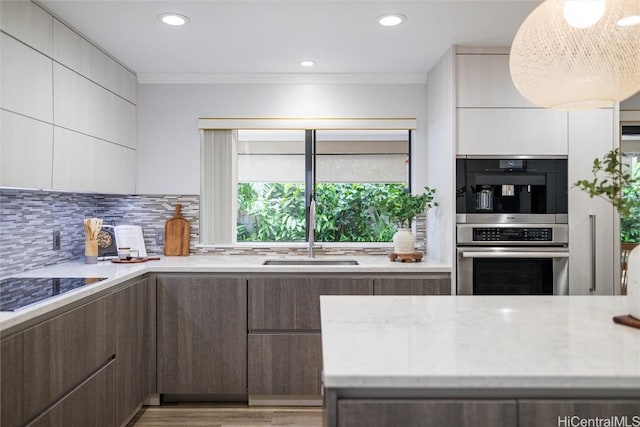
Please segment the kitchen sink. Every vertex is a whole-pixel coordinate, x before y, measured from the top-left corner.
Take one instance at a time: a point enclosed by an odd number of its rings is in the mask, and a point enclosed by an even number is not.
[[[358,261],[354,260],[337,260],[315,259],[271,259],[263,262],[263,265],[288,266],[299,266],[334,265],[359,265]]]

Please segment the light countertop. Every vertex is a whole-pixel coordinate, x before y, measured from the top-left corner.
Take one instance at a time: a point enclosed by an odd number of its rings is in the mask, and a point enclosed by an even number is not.
[[[281,259],[273,256],[219,255],[194,255],[183,257],[163,257],[159,260],[133,264],[117,264],[110,261],[102,261],[92,265],[85,264],[81,261],[65,263],[5,277],[103,277],[108,279],[95,284],[82,287],[13,312],[0,312],[0,332],[6,331],[21,323],[92,295],[100,293],[125,281],[150,273],[212,273],[253,274],[270,273],[293,274],[323,273],[332,274],[398,274],[451,273],[451,266],[430,261],[411,263],[390,262],[386,256],[338,257],[318,257],[318,259],[353,259],[359,261],[358,265],[269,266],[261,265],[266,259]],[[292,260],[297,257],[285,257]]]
[[[612,320],[612,316],[628,314],[626,297],[613,296],[443,296],[321,296],[321,310],[324,383],[326,388],[345,389],[506,389],[635,390],[636,397],[640,396],[640,330],[616,324]]]

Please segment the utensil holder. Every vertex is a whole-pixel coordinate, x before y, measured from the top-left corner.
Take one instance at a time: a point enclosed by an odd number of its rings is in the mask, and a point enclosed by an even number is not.
[[[85,264],[96,264],[98,257],[98,240],[85,240]]]

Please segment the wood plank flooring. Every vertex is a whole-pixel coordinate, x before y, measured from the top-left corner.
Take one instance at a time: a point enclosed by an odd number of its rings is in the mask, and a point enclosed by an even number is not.
[[[188,403],[181,403],[144,407],[126,427],[175,427],[179,426],[198,427],[252,427],[275,426],[315,427],[322,427],[322,408],[290,407],[251,407],[244,405],[231,405]]]

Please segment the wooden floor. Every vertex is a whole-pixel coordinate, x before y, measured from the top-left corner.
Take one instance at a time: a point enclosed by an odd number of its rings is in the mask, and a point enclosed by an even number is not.
[[[241,405],[192,404],[179,403],[181,404],[164,404],[160,406],[152,406],[144,407],[126,427],[157,427],[182,426],[215,427],[245,427],[278,426],[313,427],[322,427],[322,408],[272,407],[261,407]]]

